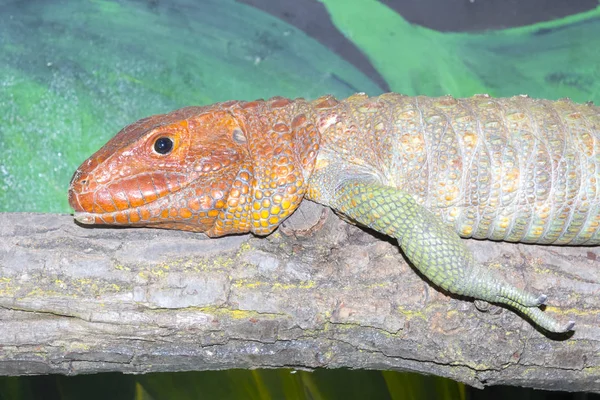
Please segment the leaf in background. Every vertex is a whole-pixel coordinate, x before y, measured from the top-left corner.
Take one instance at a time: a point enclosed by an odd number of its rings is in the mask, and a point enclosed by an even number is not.
[[[425,399],[429,398],[448,399],[465,399],[464,385],[444,378],[392,371],[332,369],[318,369],[312,372],[283,369],[259,369],[153,374],[138,376],[138,381],[146,393],[150,394],[154,400],[183,399],[239,399],[260,400],[275,399],[298,400],[310,399],[315,400],[338,399]]]
[[[494,96],[511,96],[525,93],[535,97],[554,99],[562,97],[569,97],[578,102],[593,101],[600,102],[600,6],[595,10],[561,19],[525,27],[479,33],[442,33],[409,23],[393,10],[376,0],[361,0],[350,2],[343,0],[321,0],[328,10],[335,25],[367,55],[375,67],[389,83],[392,90],[409,95],[426,95],[435,96],[449,94],[462,98],[478,93],[488,93]]]

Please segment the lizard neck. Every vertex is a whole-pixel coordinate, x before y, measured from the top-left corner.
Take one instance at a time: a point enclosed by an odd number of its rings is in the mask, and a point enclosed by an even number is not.
[[[338,100],[331,96],[324,96],[310,103],[317,115],[317,127],[321,136],[320,148],[310,180],[306,198],[324,205],[333,206],[331,201],[335,196],[339,186],[344,180],[359,178],[370,181],[382,181],[377,169],[373,167],[373,160],[369,159],[369,152],[373,147],[369,141],[367,131],[360,127],[361,115],[371,115],[379,105],[370,100],[365,94],[356,94],[344,100]]]
[[[249,166],[243,171],[250,175],[249,179],[251,188],[240,216],[247,220],[242,224],[249,227],[250,232],[260,235],[269,234],[288,216],[298,207],[306,192],[308,180],[312,174],[319,149],[320,135],[316,125],[316,114],[310,103],[302,99],[290,100],[278,96],[267,101],[255,101],[241,104],[230,111],[240,122],[245,133],[249,157]],[[217,223],[207,234],[214,236],[219,236],[234,232],[227,231],[226,224]],[[240,209],[238,203],[235,210],[223,210],[222,218],[240,217],[235,212]]]

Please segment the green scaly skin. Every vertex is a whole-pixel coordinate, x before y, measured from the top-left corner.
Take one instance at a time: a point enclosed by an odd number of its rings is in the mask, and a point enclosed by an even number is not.
[[[546,330],[559,333],[571,330],[575,324],[572,320],[564,326],[537,308],[547,299],[545,295],[536,296],[518,289],[496,276],[475,262],[472,255],[458,235],[447,227],[428,210],[416,203],[413,197],[398,189],[360,180],[349,180],[339,185],[329,205],[333,208],[368,227],[397,239],[402,250],[415,267],[436,285],[452,293],[510,306],[529,318],[537,325]]]

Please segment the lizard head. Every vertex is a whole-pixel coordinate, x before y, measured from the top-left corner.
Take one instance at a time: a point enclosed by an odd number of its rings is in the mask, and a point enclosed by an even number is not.
[[[226,111],[204,107],[188,107],[168,114],[158,115],[143,119],[125,128],[79,167],[72,178],[69,194],[69,202],[75,211],[75,220],[85,224],[95,224],[156,226],[205,232],[211,229],[219,212],[225,208],[232,193],[239,199],[250,194],[251,174],[242,171],[249,166],[249,156],[243,131],[235,118]]]
[[[166,114],[145,118],[126,127],[81,165],[74,174],[69,190],[69,202],[79,223],[107,225],[143,226],[204,232],[211,236],[252,231],[262,234],[271,232],[301,201],[306,171],[294,155],[294,137],[283,137],[279,147],[277,139],[265,138],[264,118],[250,118],[248,113],[254,107],[265,108],[265,102],[242,103],[230,102],[204,107],[188,107]],[[275,149],[281,153],[281,157],[270,157],[268,149]],[[289,165],[278,165],[282,156]]]

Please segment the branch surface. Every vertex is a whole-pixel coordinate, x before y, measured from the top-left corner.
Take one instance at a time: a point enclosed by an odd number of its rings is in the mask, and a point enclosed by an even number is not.
[[[549,295],[547,310],[561,320],[576,320],[576,332],[571,336],[549,337],[509,310],[493,306],[486,312],[479,311],[472,301],[448,295],[430,286],[407,264],[393,241],[343,222],[332,213],[308,201],[281,229],[264,239],[247,235],[210,239],[201,234],[151,229],[82,228],[68,215],[0,213],[0,375],[73,374],[118,371],[128,373],[239,368],[351,368],[407,370],[449,377],[476,387],[504,384],[559,390],[600,392],[600,247],[554,247],[467,240],[478,259],[518,286]]]

